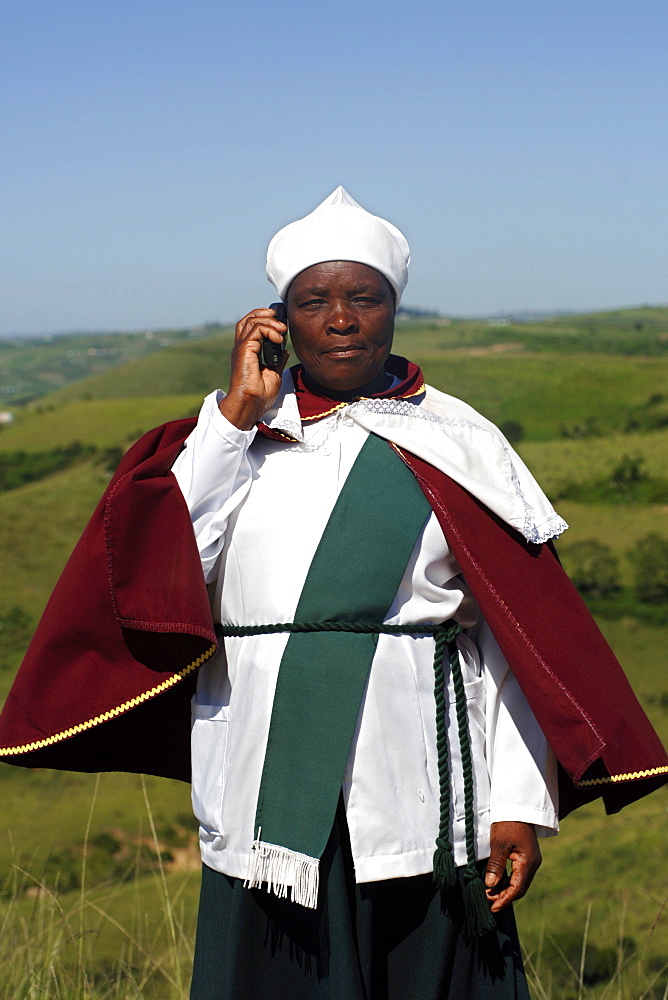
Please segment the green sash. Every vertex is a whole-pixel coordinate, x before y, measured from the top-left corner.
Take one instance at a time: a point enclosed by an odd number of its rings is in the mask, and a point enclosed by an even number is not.
[[[281,895],[287,895],[287,886],[291,884],[293,901],[316,906],[319,862],[330,834],[360,707],[377,641],[376,635],[332,632],[308,632],[290,635],[279,670],[255,819],[256,836],[247,885],[267,884]],[[371,434],[362,448],[344,484],[310,566],[295,614],[295,622],[383,622],[394,600],[413,548],[431,510],[412,472],[387,442]]]

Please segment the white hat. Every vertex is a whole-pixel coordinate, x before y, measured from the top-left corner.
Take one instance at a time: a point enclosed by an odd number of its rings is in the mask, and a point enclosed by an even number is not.
[[[345,260],[366,264],[383,274],[393,287],[398,305],[407,282],[410,251],[407,241],[401,232],[390,223],[366,211],[340,186],[307,216],[284,227],[273,238],[268,246],[266,274],[283,300],[292,281],[303,269],[326,261]]]

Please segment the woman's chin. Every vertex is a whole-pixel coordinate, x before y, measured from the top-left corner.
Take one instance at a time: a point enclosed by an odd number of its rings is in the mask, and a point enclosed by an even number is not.
[[[306,381],[315,389],[331,395],[347,395],[354,396],[382,392],[388,388],[392,378],[382,369],[373,371],[351,364],[335,363],[324,369],[305,369]]]

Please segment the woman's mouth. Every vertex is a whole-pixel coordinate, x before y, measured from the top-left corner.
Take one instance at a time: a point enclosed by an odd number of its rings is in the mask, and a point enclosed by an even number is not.
[[[364,352],[364,348],[358,345],[354,345],[339,345],[324,352],[327,357],[337,359],[345,359],[352,358]]]

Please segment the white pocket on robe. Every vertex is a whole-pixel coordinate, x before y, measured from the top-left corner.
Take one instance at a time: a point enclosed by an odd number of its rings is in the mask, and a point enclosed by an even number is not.
[[[204,828],[213,833],[221,833],[222,800],[225,777],[229,714],[229,706],[199,704],[193,699],[191,705],[192,804],[195,816]]]

